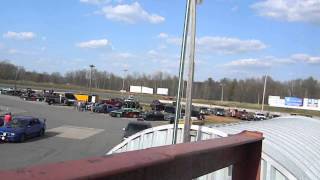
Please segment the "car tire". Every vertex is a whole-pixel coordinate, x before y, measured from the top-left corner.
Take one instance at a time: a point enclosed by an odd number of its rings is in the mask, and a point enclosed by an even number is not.
[[[39,137],[40,137],[44,136],[45,132],[44,129],[41,129],[39,132]]]
[[[20,138],[19,139],[20,144],[21,143],[25,141],[25,134],[21,134]]]

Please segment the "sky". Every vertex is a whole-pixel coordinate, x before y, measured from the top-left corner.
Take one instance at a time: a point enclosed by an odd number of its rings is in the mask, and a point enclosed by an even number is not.
[[[182,33],[186,1],[180,0],[48,0],[2,0],[0,4],[0,60],[6,60],[19,66],[23,66],[28,70],[51,73],[56,72],[64,73],[74,70],[88,68],[90,64],[94,64],[98,70],[108,71],[122,76],[125,68],[130,73],[136,72],[150,74],[161,71],[174,75],[178,75]],[[320,80],[320,45],[320,0],[247,0],[243,1],[235,0],[205,0],[197,6],[197,24],[195,80],[204,80],[210,77],[217,80],[225,77],[238,79],[254,77],[260,77],[267,74],[275,79],[283,81],[298,78],[305,78],[311,76]]]

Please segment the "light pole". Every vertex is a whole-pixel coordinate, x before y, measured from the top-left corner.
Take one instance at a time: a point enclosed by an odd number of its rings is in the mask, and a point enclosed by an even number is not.
[[[194,68],[195,62],[194,64],[195,54],[195,49],[196,29],[196,4],[197,0],[193,0],[191,4],[190,10],[191,16],[190,20],[191,22],[191,29],[190,34],[191,32],[190,39],[190,49],[189,64],[188,79],[186,91],[186,105],[185,116],[184,131],[184,135],[183,142],[190,142],[191,138],[190,133],[191,120],[192,102],[192,89],[194,78]]]
[[[184,28],[182,42],[180,59],[179,72],[179,79],[177,96],[176,105],[175,119],[174,124],[174,130],[173,135],[172,144],[176,144],[177,140],[178,121],[180,117],[181,101],[181,96],[182,94],[181,90],[183,89],[182,85],[183,81],[184,69],[187,42],[188,40],[189,28],[191,28],[190,41],[191,39],[190,46],[189,70],[188,79],[187,91],[186,100],[186,117],[190,117],[191,110],[192,104],[192,87],[194,72],[193,73],[194,65],[195,48],[196,18],[196,5],[201,3],[203,0],[187,0],[184,24]],[[190,138],[190,118],[185,118],[184,135],[184,142]],[[191,27],[188,26],[191,20]],[[187,112],[187,107],[189,109]]]
[[[178,123],[180,116],[180,112],[181,104],[180,106],[181,100],[181,91],[182,87],[184,70],[184,66],[186,51],[186,44],[188,36],[189,18],[190,10],[190,6],[191,0],[187,0],[186,7],[183,35],[182,42],[180,58],[179,71],[179,76],[178,89],[176,103],[175,115],[174,128],[172,143],[172,144],[176,144],[177,142],[177,137]]]
[[[122,90],[121,88],[122,93],[124,90],[125,83],[125,79],[126,71],[127,73],[128,69],[123,69],[124,74],[123,75]]]
[[[224,85],[222,84],[220,84],[221,88],[221,102],[223,102],[224,98]]]
[[[88,66],[90,67],[90,76],[89,89],[89,95],[92,95],[92,76],[93,68],[96,66],[93,65]]]
[[[17,88],[17,82],[20,70],[20,69],[19,65],[16,70],[15,77],[15,79],[14,90],[18,89]]]
[[[267,78],[269,76],[265,75],[264,84],[263,92],[262,103],[261,110],[263,113],[264,109],[265,95],[266,90]]]

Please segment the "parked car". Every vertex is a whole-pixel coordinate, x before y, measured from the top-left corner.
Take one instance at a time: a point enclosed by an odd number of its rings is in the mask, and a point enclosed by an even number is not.
[[[93,111],[97,113],[108,113],[112,111],[118,110],[119,108],[119,107],[108,104],[101,104],[99,105],[94,107]]]
[[[108,104],[119,107],[119,108],[122,107],[123,103],[124,103],[122,99],[118,98],[114,98],[116,99],[101,100],[101,104]]]
[[[166,105],[164,108],[164,112],[172,114],[176,113],[175,112],[175,107],[172,105]]]
[[[276,118],[282,116],[279,114],[270,114],[268,118],[271,119]]]
[[[140,111],[135,109],[129,108],[124,108],[122,109],[121,109],[113,111],[110,112],[110,116],[115,117],[121,117],[134,118],[138,118],[140,115]]]
[[[126,101],[135,101],[135,97],[132,95],[128,96],[125,100]]]
[[[45,133],[46,125],[46,121],[45,119],[41,119],[29,116],[17,116],[13,117],[12,121],[4,126],[0,127],[0,138],[2,141],[15,142],[22,142],[26,140],[27,138],[31,138],[39,136],[43,136]]]
[[[23,94],[19,97],[26,101],[43,101],[44,99],[44,97],[42,95],[34,93],[25,93]]]
[[[121,107],[125,108],[138,109],[142,108],[141,107],[138,101],[131,101],[125,100],[123,106]]]
[[[209,109],[206,107],[200,107],[200,114],[205,115],[209,115],[210,113]]]
[[[214,115],[219,116],[225,116],[225,110],[222,108],[215,108],[214,111]]]
[[[17,90],[10,88],[9,89],[5,89],[0,93],[3,94],[13,96],[21,96],[22,95],[22,91],[21,90]]]
[[[255,121],[264,120],[266,120],[266,115],[265,114],[260,112],[256,112],[255,114],[254,112],[253,118]]]
[[[63,103],[68,106],[70,106],[74,105],[77,100],[74,94],[72,93],[65,93],[62,99]]]
[[[155,111],[163,111],[165,107],[165,105],[158,100],[153,100],[153,101],[150,105],[151,109]]]
[[[164,116],[164,120],[167,121],[168,121],[172,124],[173,123],[175,118],[175,114],[170,113],[166,113]]]
[[[45,97],[45,102],[49,104],[50,105],[54,104],[58,104],[62,103],[62,96],[61,96],[57,93],[53,93],[51,94],[47,93],[43,96]]]
[[[249,118],[249,113],[245,110],[241,111],[237,111],[235,115],[236,118],[243,120],[249,120],[250,116]]]
[[[150,112],[143,113],[141,116],[144,120],[149,121],[163,121],[164,119],[164,114],[162,112],[158,111],[148,111]]]
[[[133,122],[129,122],[126,128],[123,129],[124,131],[123,139],[125,140],[127,138],[133,135],[134,134],[135,134],[146,129],[152,128],[151,124],[147,122],[139,121],[131,121]]]

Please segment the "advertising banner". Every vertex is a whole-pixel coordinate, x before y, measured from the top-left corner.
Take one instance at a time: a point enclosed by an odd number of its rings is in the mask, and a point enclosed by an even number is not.
[[[306,107],[310,107],[315,108],[319,107],[319,100],[317,99],[311,99],[305,98],[304,101],[303,106]]]
[[[130,92],[135,93],[141,93],[142,91],[142,90],[141,86],[130,86]]]
[[[168,95],[168,88],[157,88],[157,94],[160,95]]]
[[[268,104],[271,106],[284,106],[283,100],[282,102],[280,96],[269,96],[268,100]]]
[[[303,99],[295,97],[285,97],[285,105],[288,106],[293,106],[298,107],[303,106]]]
[[[153,88],[146,87],[142,87],[142,93],[149,94],[153,94]]]

